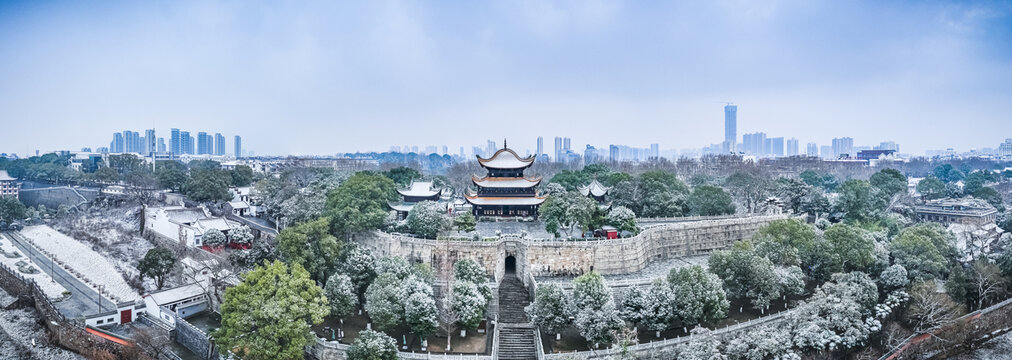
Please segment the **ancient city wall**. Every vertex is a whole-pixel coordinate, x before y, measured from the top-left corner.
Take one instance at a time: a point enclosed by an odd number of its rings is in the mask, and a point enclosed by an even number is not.
[[[774,220],[785,219],[787,215],[772,215],[717,219],[652,225],[636,236],[623,239],[587,241],[551,241],[505,237],[492,241],[426,240],[378,232],[361,235],[354,240],[359,243],[372,249],[380,255],[394,255],[438,266],[444,258],[453,261],[460,258],[476,259],[500,280],[505,257],[511,255],[517,259],[517,271],[523,273],[530,272],[536,276],[578,275],[592,270],[605,275],[625,274],[641,270],[650,262],[678,257],[703,254],[730,246],[735,241],[747,239],[760,227]]]
[[[34,207],[40,205],[44,205],[48,208],[55,209],[62,205],[73,207],[80,204],[94,201],[98,195],[98,190],[94,189],[62,187],[48,187],[50,188],[28,189],[22,189],[19,194],[19,198],[25,205]]]

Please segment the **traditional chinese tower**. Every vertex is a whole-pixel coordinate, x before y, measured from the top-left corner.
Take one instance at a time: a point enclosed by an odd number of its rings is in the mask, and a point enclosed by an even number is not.
[[[472,180],[477,188],[477,192],[466,194],[465,198],[472,206],[474,216],[527,217],[537,218],[539,206],[544,202],[546,198],[538,195],[536,188],[541,182],[541,177],[529,178],[524,176],[524,170],[530,167],[535,159],[534,155],[522,158],[512,150],[508,149],[504,140],[504,147],[487,159],[480,156],[476,156],[480,165],[487,170],[487,176],[480,178],[472,175]]]

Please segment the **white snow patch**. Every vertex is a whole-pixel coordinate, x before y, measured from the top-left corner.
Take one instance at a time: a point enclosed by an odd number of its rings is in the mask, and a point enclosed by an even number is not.
[[[139,299],[139,294],[127,284],[114,265],[103,256],[92,250],[90,246],[84,244],[45,225],[25,227],[20,233],[41,251],[51,258],[56,259],[57,264],[61,265],[87,285],[97,290],[101,289],[114,303]]]
[[[36,282],[47,297],[54,300],[63,298],[63,294],[66,290],[62,285],[52,280],[48,273],[40,269],[38,265],[33,263],[29,258],[14,246],[11,240],[6,238],[0,234],[0,263],[7,267],[11,271]],[[26,261],[38,270],[40,273],[32,274],[26,274],[18,271],[17,262]],[[5,254],[16,254],[20,255],[14,258],[10,258]]]

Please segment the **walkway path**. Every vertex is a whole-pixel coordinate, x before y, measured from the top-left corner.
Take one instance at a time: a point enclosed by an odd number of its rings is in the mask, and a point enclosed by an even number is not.
[[[536,329],[529,321],[524,309],[531,302],[530,295],[520,279],[515,274],[507,273],[503,278],[498,288],[499,304],[499,317],[497,325],[499,334],[499,340],[495,345],[498,359],[537,359],[537,350],[535,333]]]
[[[92,288],[88,286],[59,266],[55,264],[37,249],[30,245],[18,232],[8,232],[3,234],[23,253],[29,256],[30,260],[41,270],[50,274],[50,276],[72,293],[71,298],[54,303],[63,315],[69,318],[78,318],[114,309],[116,305],[110,300],[101,296]]]

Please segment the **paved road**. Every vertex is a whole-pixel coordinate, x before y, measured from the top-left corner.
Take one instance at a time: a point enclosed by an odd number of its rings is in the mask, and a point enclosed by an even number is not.
[[[70,292],[72,295],[69,299],[54,303],[64,315],[70,318],[77,318],[111,310],[116,308],[115,304],[107,298],[99,296],[97,291],[85,284],[58,265],[53,264],[45,255],[41,253],[17,232],[8,232],[4,235],[25,254],[27,254],[36,266],[48,274]]]

